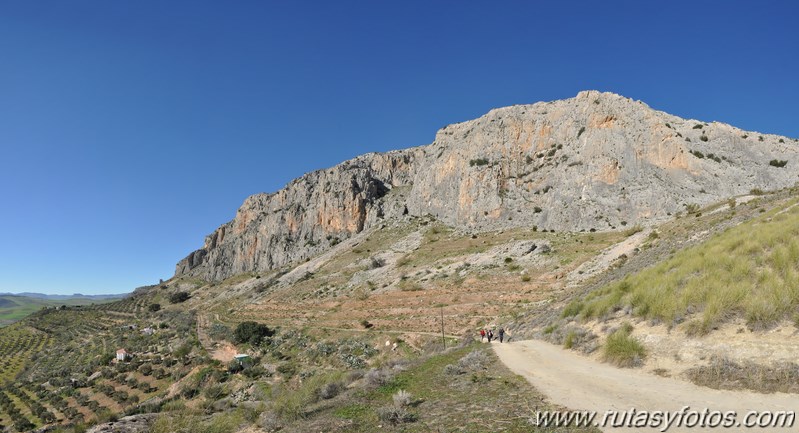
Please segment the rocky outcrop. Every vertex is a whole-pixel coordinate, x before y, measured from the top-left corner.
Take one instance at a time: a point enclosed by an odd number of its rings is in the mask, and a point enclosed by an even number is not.
[[[144,433],[150,431],[150,428],[158,416],[158,414],[141,414],[124,417],[116,421],[98,424],[90,428],[86,433]]]
[[[207,237],[204,246],[178,263],[175,275],[194,275],[214,281],[245,272],[269,270],[319,254],[338,242],[389,219],[430,214],[452,226],[480,230],[519,226],[536,226],[541,229],[561,231],[611,230],[634,224],[650,225],[695,205],[703,205],[756,189],[768,190],[796,184],[799,146],[795,139],[743,131],[725,124],[687,120],[651,109],[643,103],[610,93],[586,91],[571,99],[495,109],[480,118],[442,128],[431,145],[380,154],[367,154],[328,169],[305,174],[274,194],[257,194],[248,198],[232,220]],[[782,167],[770,164],[772,160],[788,162]]]
[[[177,264],[176,275],[190,274],[211,280],[223,279],[240,273],[272,269],[316,255],[345,239],[387,218],[396,218],[408,213],[404,203],[407,197],[400,187],[412,184],[418,148],[380,154],[366,154],[329,169],[309,173],[293,181],[280,191],[272,194],[256,194],[246,199],[233,220],[223,225],[206,238],[203,248],[193,252]]]

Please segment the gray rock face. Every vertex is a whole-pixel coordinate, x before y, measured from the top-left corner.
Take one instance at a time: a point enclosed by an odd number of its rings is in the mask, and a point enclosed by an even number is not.
[[[636,224],[647,225],[663,220],[691,205],[704,205],[756,189],[769,190],[793,185],[799,181],[799,143],[790,138],[743,131],[730,125],[687,120],[651,109],[641,102],[610,93],[585,91],[570,99],[495,109],[475,120],[447,126],[439,131],[431,145],[380,154],[366,154],[325,170],[308,173],[274,194],[257,194],[246,199],[234,218],[206,238],[205,245],[178,263],[175,275],[192,275],[215,281],[245,272],[270,270],[319,254],[337,242],[390,219],[430,214],[452,226],[480,230],[532,225],[555,231],[610,230]],[[788,161],[784,168],[769,164],[770,160]]]
[[[246,199],[233,220],[223,225],[206,238],[204,247],[190,254],[177,264],[176,275],[193,274],[209,280],[223,279],[240,273],[273,269],[320,253],[339,242],[387,218],[397,218],[407,213],[404,203],[407,193],[400,192],[402,186],[412,184],[417,148],[383,154],[367,154],[345,162],[333,168],[309,173],[289,183],[284,189],[272,194],[256,194]]]
[[[154,422],[157,417],[157,414],[142,414],[123,417],[117,421],[99,424],[92,427],[86,433],[144,433],[150,431],[150,427]]]

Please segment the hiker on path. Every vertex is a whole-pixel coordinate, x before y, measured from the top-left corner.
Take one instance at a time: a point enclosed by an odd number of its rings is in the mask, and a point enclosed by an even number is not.
[[[499,338],[500,343],[502,343],[504,338],[505,332],[504,328],[501,327],[498,332]]]
[[[494,336],[493,331],[489,329],[487,333],[487,334],[488,341],[490,344]]]
[[[481,329],[480,331],[481,341],[482,342],[486,336],[486,333],[485,329]]]

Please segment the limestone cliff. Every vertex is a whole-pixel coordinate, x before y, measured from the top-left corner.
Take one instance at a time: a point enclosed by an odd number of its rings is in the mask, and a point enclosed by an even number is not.
[[[687,120],[651,109],[644,103],[613,94],[587,90],[570,99],[495,109],[477,119],[444,127],[430,145],[380,154],[366,154],[328,169],[305,174],[274,194],[257,194],[246,199],[234,218],[206,238],[205,245],[178,263],[175,275],[189,274],[216,281],[244,272],[269,270],[319,254],[335,244],[385,220],[430,214],[448,224],[474,230],[486,230],[512,226],[532,226],[555,231],[610,230],[633,224],[647,225],[670,217],[693,204],[703,205],[756,189],[768,190],[793,185],[799,180],[799,143],[789,138],[743,131],[725,124]],[[770,164],[771,160],[788,161],[783,168]]]

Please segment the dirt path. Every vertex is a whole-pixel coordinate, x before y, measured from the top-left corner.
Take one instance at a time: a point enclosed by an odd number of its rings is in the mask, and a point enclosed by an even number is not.
[[[209,355],[214,359],[224,363],[230,362],[238,352],[235,346],[228,342],[214,343],[207,334],[206,329],[210,326],[208,318],[204,315],[198,313],[197,318],[197,333],[198,339]],[[219,316],[217,313],[216,317],[218,320]]]
[[[750,411],[799,411],[799,395],[783,394],[764,394],[715,390],[698,386],[677,379],[663,378],[632,369],[619,369],[590,359],[546,342],[534,340],[492,345],[501,360],[514,372],[523,376],[554,403],[575,410],[587,410],[600,412],[600,418],[607,410],[619,410],[678,411],[687,405],[700,412],[706,409],[724,411],[737,411],[739,421]],[[658,431],[627,428],[604,428],[605,432]],[[696,428],[691,429],[671,427],[668,432],[690,431],[715,431]],[[761,431],[796,431],[788,428],[778,429],[750,429]],[[741,426],[731,429],[735,431],[748,431]]]
[[[645,229],[628,237],[622,241],[607,248],[601,252],[594,258],[583,263],[572,271],[567,276],[567,282],[569,287],[576,287],[581,282],[606,270],[618,259],[623,255],[628,256],[645,241],[652,231],[652,229]]]

